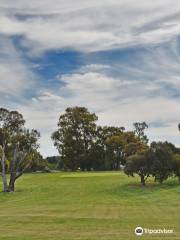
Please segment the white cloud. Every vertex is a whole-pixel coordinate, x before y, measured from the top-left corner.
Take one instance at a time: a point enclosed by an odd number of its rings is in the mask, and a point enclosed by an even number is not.
[[[16,96],[20,95],[26,90],[32,87],[35,81],[36,77],[34,73],[32,72],[30,67],[22,57],[13,44],[12,41],[7,38],[3,37],[1,37],[0,50],[0,93],[5,95],[8,96]]]
[[[179,118],[180,112],[179,108],[180,104],[180,98],[170,98],[166,96],[166,92],[170,91],[167,89],[161,90],[161,84],[156,79],[152,81],[141,80],[137,81],[129,80],[118,77],[113,77],[106,74],[106,69],[111,69],[110,66],[96,65],[88,65],[81,68],[78,72],[71,74],[66,74],[58,77],[59,81],[63,81],[63,85],[59,82],[59,88],[54,91],[46,90],[41,92],[37,98],[20,107],[21,110],[24,114],[29,127],[34,127],[38,129],[42,132],[42,137],[41,141],[42,147],[42,151],[46,156],[50,150],[50,153],[54,152],[50,138],[50,136],[56,128],[59,115],[63,113],[66,108],[70,106],[86,106],[92,111],[96,112],[99,117],[98,123],[104,125],[109,125],[124,126],[130,129],[135,121],[145,121],[150,124],[156,122],[162,124],[162,127],[155,128],[153,124],[148,133],[151,140],[163,140],[167,139],[176,143],[178,143],[178,136],[177,125]],[[151,67],[149,71],[146,71],[147,77],[151,72],[153,67],[150,63]],[[165,74],[160,76],[160,80],[166,77],[166,71]],[[162,71],[164,66],[162,64]],[[155,76],[158,72],[154,73]],[[154,68],[156,65],[154,62]]]
[[[0,2],[0,33],[11,36],[16,35],[20,35],[24,37],[24,45],[29,49],[29,53],[37,55],[46,51],[67,48],[85,51],[92,51],[105,50],[115,48],[123,48],[129,46],[134,46],[146,44],[153,44],[168,41],[177,36],[180,32],[180,26],[179,22],[180,18],[179,11],[179,0],[174,0],[172,5],[172,0],[158,0],[155,2],[151,0],[141,0],[137,1],[133,0],[112,0],[104,0],[99,2],[92,0],[83,0],[74,1],[70,0],[66,1],[48,0],[43,1],[43,5],[40,1],[26,1],[22,0],[16,1],[6,1]],[[25,15],[30,13],[31,17],[18,19],[15,14]]]
[[[176,127],[180,114],[179,110],[180,102],[179,98],[173,96],[180,92],[180,62],[178,42],[176,38],[180,33],[180,9],[179,0],[137,0],[104,0],[100,1],[94,0],[46,0],[42,1],[32,0],[0,0],[0,82],[1,104],[6,105],[7,101],[3,95],[16,97],[16,101],[11,104],[24,114],[28,127],[36,128],[42,132],[41,145],[41,150],[46,155],[55,153],[50,136],[55,129],[59,114],[63,112],[66,107],[78,105],[85,106],[99,115],[99,123],[103,124],[124,125],[128,127],[135,121],[160,122],[168,124],[157,129],[153,127],[148,133],[151,139],[163,139],[167,137],[174,142],[178,142],[178,134]],[[71,49],[86,52],[126,48],[130,46],[139,47],[145,46],[147,51],[139,54],[136,58],[128,62],[101,64],[93,63],[80,68],[76,72],[55,76],[59,81],[59,89],[48,89],[44,86],[39,89],[37,76],[34,72],[33,66],[28,62],[11,40],[14,36],[21,36],[19,43],[24,49],[24,55],[29,54],[32,58],[41,56],[41,54],[54,50]],[[23,98],[27,89],[35,92],[31,100]],[[152,49],[152,44],[159,47]]]

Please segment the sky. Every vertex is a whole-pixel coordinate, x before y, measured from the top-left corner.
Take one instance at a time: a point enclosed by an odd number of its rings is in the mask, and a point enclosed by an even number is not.
[[[99,116],[98,124],[107,125],[124,126],[127,130],[131,129],[134,122],[146,121],[149,126],[147,133],[150,141],[170,141],[179,146],[180,140],[180,135],[177,129],[177,125],[180,119],[180,0],[99,0],[18,0],[0,0],[0,106],[21,112],[26,120],[26,126],[41,131],[40,149],[43,156],[58,155],[57,151],[54,147],[51,138],[52,132],[56,130],[59,115],[64,113],[66,107],[81,106],[87,107],[91,112],[95,112]]]

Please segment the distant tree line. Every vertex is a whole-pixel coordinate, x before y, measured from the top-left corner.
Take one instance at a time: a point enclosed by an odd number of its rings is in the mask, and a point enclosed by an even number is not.
[[[144,122],[138,122],[134,123],[132,131],[127,131],[124,127],[104,126],[97,125],[98,118],[95,113],[90,113],[87,108],[81,107],[76,107],[72,108],[67,108],[64,114],[60,115],[57,129],[52,135],[52,139],[59,152],[59,156],[48,157],[44,159],[38,150],[39,146],[38,142],[41,134],[35,129],[30,130],[25,127],[25,121],[22,115],[16,111],[10,111],[0,107],[0,169],[4,192],[12,192],[15,188],[15,182],[25,172],[34,172],[36,171],[51,172],[51,170],[77,171],[86,171],[117,170],[124,169],[125,174],[129,176],[139,175],[142,184],[145,185],[146,180],[151,176],[157,181],[161,183],[170,176],[174,176],[180,178],[180,149],[175,147],[173,144],[166,142],[154,142],[149,145],[145,131],[149,126]]]
[[[58,129],[53,133],[52,137],[54,144],[58,150],[62,161],[64,170],[71,170],[75,171],[79,169],[83,171],[86,170],[88,171],[93,170],[119,170],[121,166],[125,164],[126,158],[134,154],[137,154],[144,150],[148,149],[147,142],[147,138],[144,133],[144,131],[147,127],[146,123],[134,123],[135,131],[125,131],[125,127],[113,127],[115,126],[107,127],[108,126],[103,127],[96,124],[98,117],[94,113],[90,113],[86,108],[82,107],[75,107],[73,108],[67,108],[65,114],[61,115],[59,119],[58,125]]]
[[[180,149],[176,148],[172,143],[164,142],[152,142],[149,146],[147,137],[145,131],[149,126],[144,122],[138,122],[134,123],[134,129],[131,131],[126,131],[124,127],[116,127],[98,126],[96,123],[98,118],[94,113],[90,113],[85,107],[75,107],[73,108],[67,108],[64,114],[61,115],[58,122],[58,129],[53,133],[52,137],[53,141],[61,156],[61,167],[65,170],[70,170],[75,171],[79,169],[83,171],[98,170],[118,170],[123,167],[125,173],[129,176],[134,176],[134,174],[140,175],[141,182],[144,186],[148,177],[152,176],[157,181],[161,183],[169,177],[174,176],[180,178]]]

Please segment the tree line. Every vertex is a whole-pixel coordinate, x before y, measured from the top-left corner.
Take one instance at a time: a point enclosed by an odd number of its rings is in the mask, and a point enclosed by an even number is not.
[[[58,123],[58,129],[53,133],[52,138],[55,146],[58,150],[62,160],[64,169],[67,170],[71,170],[75,171],[79,169],[83,171],[86,170],[88,171],[93,170],[119,170],[122,164],[123,166],[127,157],[140,152],[147,148],[147,138],[144,133],[144,131],[147,127],[147,123],[135,123],[134,125],[135,131],[125,131],[124,127],[105,126],[103,127],[96,124],[98,117],[94,113],[90,113],[86,108],[82,107],[76,107],[74,108],[67,108],[65,113],[60,116]]]
[[[25,121],[22,115],[16,111],[10,111],[0,107],[0,163],[3,186],[3,192],[9,192],[14,191],[16,181],[24,172],[41,170],[44,171],[49,171],[49,167],[53,167],[61,170],[70,171],[78,171],[76,170],[86,171],[117,170],[124,169],[125,174],[129,176],[140,175],[141,183],[144,185],[148,177],[153,176],[155,180],[161,183],[170,176],[174,175],[180,179],[180,149],[176,148],[173,144],[166,142],[154,142],[149,145],[145,131],[149,126],[144,122],[134,122],[132,131],[127,131],[124,127],[104,126],[97,125],[98,118],[96,114],[89,112],[87,108],[83,107],[76,107],[72,108],[67,108],[64,114],[60,115],[56,131],[52,135],[52,140],[59,153],[59,157],[50,157],[44,160],[39,151],[39,146],[38,142],[41,134],[35,129],[30,130],[25,127]]]
[[[65,171],[69,169],[75,171],[79,169],[83,171],[98,170],[119,170],[120,168],[124,169],[125,174],[133,177],[135,173],[140,176],[141,182],[144,186],[148,177],[152,176],[157,181],[161,183],[169,177],[174,176],[180,178],[180,149],[176,148],[172,143],[164,142],[152,142],[149,146],[147,137],[145,131],[149,126],[144,122],[137,122],[133,124],[134,129],[131,131],[126,131],[124,127],[103,127],[96,124],[98,118],[94,113],[90,113],[85,107],[76,107],[74,108],[67,108],[65,114],[61,115],[59,119],[57,131],[53,132],[52,139],[60,154],[62,162],[61,166]]]

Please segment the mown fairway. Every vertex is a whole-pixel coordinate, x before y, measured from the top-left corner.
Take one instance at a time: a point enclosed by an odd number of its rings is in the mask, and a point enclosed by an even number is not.
[[[65,173],[43,174],[26,174],[18,181],[16,192],[8,194],[0,193],[0,239],[5,240],[44,240],[48,239],[55,240],[111,240],[152,239],[180,239],[180,186],[176,180],[170,180],[160,186],[151,182],[148,187],[144,188],[140,187],[137,178],[129,178],[122,173],[116,172],[101,173]],[[175,234],[162,236],[158,235],[152,236],[146,235],[142,237],[135,236],[134,230],[137,226],[152,228],[163,228],[174,229]]]

